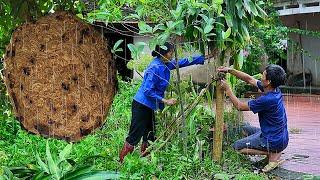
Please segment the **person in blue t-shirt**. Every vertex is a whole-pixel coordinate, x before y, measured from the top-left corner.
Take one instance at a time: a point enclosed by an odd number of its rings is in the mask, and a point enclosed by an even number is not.
[[[221,67],[217,69],[217,71],[231,74],[251,85],[256,86],[259,90],[263,92],[263,95],[256,99],[249,100],[248,102],[242,102],[235,96],[230,87],[224,80],[221,81],[221,85],[225,90],[226,94],[237,109],[241,111],[246,111],[250,110],[254,113],[258,113],[260,128],[256,128],[251,126],[244,126],[243,131],[247,137],[237,141],[233,144],[234,149],[244,154],[259,155],[267,155],[269,162],[262,170],[264,173],[272,170],[279,166],[282,160],[280,160],[281,152],[287,147],[289,139],[288,134],[286,111],[284,105],[281,92],[279,86],[284,84],[286,78],[286,74],[282,67],[275,65],[268,65],[263,73],[261,81],[255,79],[246,73],[227,67]]]
[[[155,111],[158,109],[163,109],[165,105],[172,105],[176,104],[177,100],[175,98],[167,99],[164,96],[165,91],[169,84],[170,78],[170,70],[176,69],[176,61],[172,60],[173,49],[173,45],[169,43],[165,43],[166,49],[162,48],[158,45],[156,46],[155,51],[152,52],[153,60],[146,69],[144,74],[143,81],[141,85],[133,99],[132,106],[132,116],[130,128],[129,133],[127,137],[123,147],[119,155],[119,161],[122,162],[125,156],[133,151],[135,146],[139,143],[142,137],[143,139],[141,146],[141,151],[142,155],[146,155],[147,152],[145,152],[148,146],[148,141],[154,141],[155,139],[154,133],[155,129]],[[193,65],[198,64],[204,64],[205,56],[194,56],[190,63],[187,57],[178,61],[179,68]]]

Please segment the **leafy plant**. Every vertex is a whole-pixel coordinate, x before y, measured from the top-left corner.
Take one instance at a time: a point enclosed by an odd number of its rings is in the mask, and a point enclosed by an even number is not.
[[[146,68],[153,58],[151,55],[144,54],[143,51],[143,50],[146,45],[146,43],[142,42],[138,42],[138,43],[134,45],[135,44],[129,44],[127,45],[131,53],[131,55],[132,59],[127,63],[127,66],[129,69],[136,70],[139,72],[143,72],[145,68]]]
[[[106,171],[93,170],[94,166],[80,166],[76,164],[76,162],[71,159],[68,159],[68,157],[71,152],[72,148],[72,144],[68,144],[57,156],[51,153],[48,141],[47,140],[46,147],[46,157],[44,162],[41,158],[37,152],[36,154],[37,164],[28,164],[25,166],[8,168],[4,167],[4,173],[1,178],[8,179],[40,179],[51,179],[60,180],[83,179],[81,180],[88,179],[116,179],[120,177],[118,173]]]
[[[113,47],[111,51],[114,55],[116,52],[122,52],[123,50],[124,49],[120,48],[119,47],[123,41],[124,40],[118,40]]]

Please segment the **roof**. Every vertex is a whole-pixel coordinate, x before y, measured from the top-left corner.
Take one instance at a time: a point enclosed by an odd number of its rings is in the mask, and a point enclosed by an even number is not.
[[[286,16],[291,15],[302,14],[315,13],[320,12],[320,0],[276,0],[275,4],[274,2],[274,6],[278,11],[280,16]]]

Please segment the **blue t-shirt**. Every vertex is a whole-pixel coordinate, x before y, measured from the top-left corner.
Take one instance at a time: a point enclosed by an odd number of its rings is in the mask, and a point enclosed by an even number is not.
[[[150,64],[147,68],[144,75],[143,81],[135,96],[134,95],[134,100],[152,109],[152,110],[163,109],[164,105],[161,101],[164,95],[166,89],[169,84],[170,78],[170,70],[175,69],[177,64],[175,60],[165,63],[159,58],[155,58]],[[194,56],[190,62],[188,58],[179,59],[178,64],[180,68],[198,64],[204,64],[204,60],[205,60],[204,56]]]
[[[250,100],[248,103],[250,110],[254,113],[258,113],[259,121],[262,134],[263,138],[268,145],[271,150],[282,150],[286,148],[288,144],[289,139],[288,135],[286,111],[283,102],[282,98],[282,94],[279,88],[277,88],[272,92],[268,92],[260,97],[256,99]],[[263,93],[264,91],[261,81],[258,81],[257,84],[258,87]]]

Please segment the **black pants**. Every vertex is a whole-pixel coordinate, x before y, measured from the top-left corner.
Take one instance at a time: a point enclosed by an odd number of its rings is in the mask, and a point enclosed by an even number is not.
[[[132,106],[132,116],[130,128],[128,138],[127,136],[126,140],[129,144],[134,146],[138,144],[141,138],[143,137],[143,142],[154,141],[155,139],[154,133],[155,129],[155,114],[153,110],[146,106],[134,100],[133,99]]]

